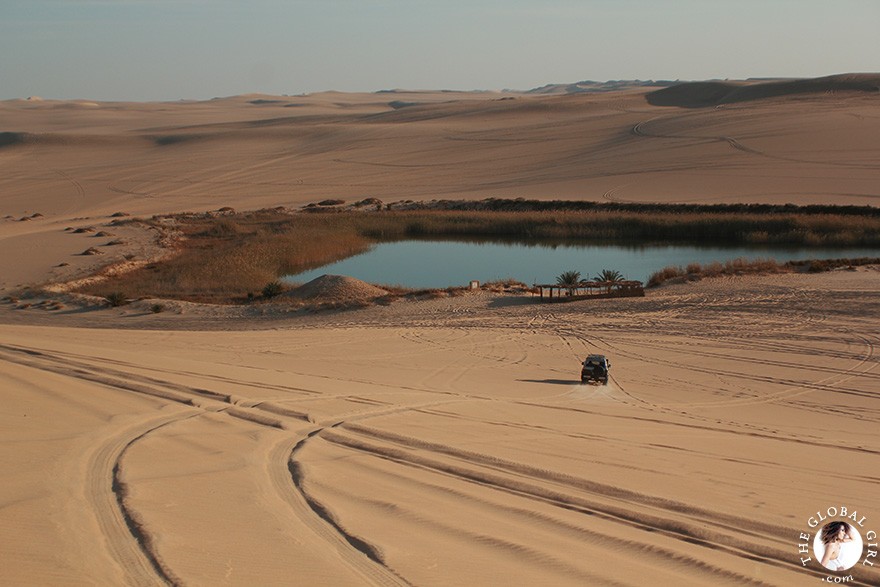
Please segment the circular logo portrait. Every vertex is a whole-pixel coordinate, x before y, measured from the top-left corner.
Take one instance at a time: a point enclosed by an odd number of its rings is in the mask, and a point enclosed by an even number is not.
[[[845,571],[854,566],[860,559],[863,548],[863,543],[861,535],[855,527],[843,521],[833,521],[824,525],[820,531],[816,534],[813,545],[814,553],[817,560],[821,562],[822,566],[831,571]]]

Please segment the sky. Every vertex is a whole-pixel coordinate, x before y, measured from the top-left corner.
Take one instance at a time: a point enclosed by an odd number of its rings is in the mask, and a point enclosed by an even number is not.
[[[252,93],[295,94],[325,91],[376,91],[385,89],[526,90],[547,84],[628,79],[657,80],[745,79],[751,77],[815,77],[837,73],[880,71],[879,0],[240,0],[0,0],[0,99],[25,98],[143,101],[197,99]]]

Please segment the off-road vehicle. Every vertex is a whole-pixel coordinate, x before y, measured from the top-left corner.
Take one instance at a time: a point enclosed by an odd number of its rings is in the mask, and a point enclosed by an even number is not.
[[[588,356],[582,364],[581,379],[583,383],[595,381],[607,386],[609,378],[609,372],[611,365],[607,358],[603,355],[594,354]]]

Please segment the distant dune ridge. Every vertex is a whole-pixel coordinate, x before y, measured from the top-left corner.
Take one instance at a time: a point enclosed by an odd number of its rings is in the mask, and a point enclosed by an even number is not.
[[[709,107],[725,104],[801,94],[819,94],[833,92],[853,92],[876,93],[880,92],[880,74],[872,73],[834,75],[820,78],[764,81],[705,81],[680,83],[647,94],[647,99],[650,104],[659,106],[696,107]]]
[[[611,92],[641,88],[661,87],[667,87],[681,83],[676,81],[660,80],[611,80],[602,82],[586,80],[578,82],[565,84],[549,84],[529,90],[525,93],[538,95],[553,94],[570,94]]]

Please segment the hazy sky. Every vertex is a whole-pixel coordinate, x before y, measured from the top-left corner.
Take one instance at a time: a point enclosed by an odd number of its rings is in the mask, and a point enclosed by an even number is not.
[[[618,79],[697,79],[763,77],[812,77],[835,73],[880,71],[879,0],[240,0],[0,0],[0,99],[32,96],[108,100],[152,100],[197,99],[248,93],[293,94],[326,90],[373,91],[384,89],[528,89],[550,83]]]

